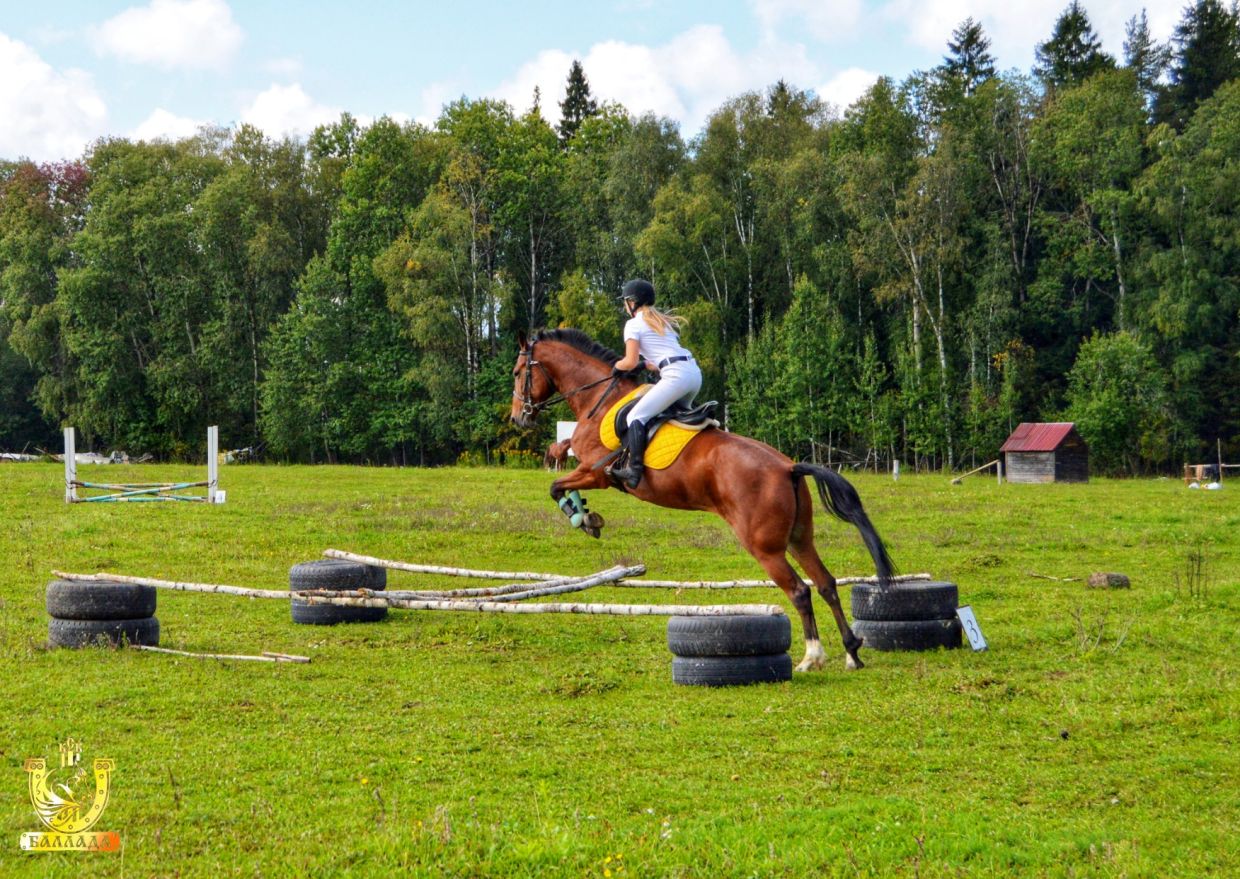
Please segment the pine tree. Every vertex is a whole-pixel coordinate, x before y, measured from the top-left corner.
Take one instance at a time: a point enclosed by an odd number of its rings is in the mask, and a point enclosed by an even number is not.
[[[945,75],[960,82],[965,96],[972,95],[980,84],[995,76],[994,57],[989,53],[990,41],[985,35],[980,23],[968,16],[953,32],[947,46],[950,54],[945,57],[941,69]]]
[[[1049,90],[1053,91],[1077,85],[1092,75],[1115,66],[1114,58],[1101,50],[1101,42],[1094,30],[1087,14],[1078,1],[1073,0],[1057,20],[1051,38],[1037,46],[1034,72]]]
[[[1198,105],[1210,97],[1223,83],[1240,76],[1240,12],[1234,4],[1230,10],[1219,0],[1198,0],[1195,4],[1185,9],[1183,18],[1177,26],[1172,42],[1174,46],[1169,88],[1163,93],[1156,109],[1156,118],[1182,129]]]
[[[1149,27],[1145,8],[1143,8],[1139,17],[1134,15],[1126,24],[1126,38],[1123,45],[1125,66],[1135,73],[1139,87],[1146,98],[1147,107],[1152,107],[1162,89],[1159,82],[1170,61],[1170,48],[1153,40]]]
[[[572,139],[584,121],[598,112],[597,104],[591,96],[588,82],[580,61],[573,60],[568,77],[565,99],[559,104],[562,118],[558,129],[562,146],[566,146]]]

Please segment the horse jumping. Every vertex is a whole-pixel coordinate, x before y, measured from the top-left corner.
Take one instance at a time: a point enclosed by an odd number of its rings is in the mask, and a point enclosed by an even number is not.
[[[846,669],[862,668],[858,652],[863,642],[853,634],[838,598],[836,582],[819,557],[813,542],[812,499],[803,477],[814,477],[823,504],[834,515],[858,528],[876,566],[880,584],[886,588],[894,568],[881,539],[871,523],[853,486],[831,469],[793,461],[765,443],[717,429],[707,429],[689,443],[674,464],[662,470],[647,469],[638,487],[625,490],[642,500],[669,508],[710,511],[727,521],[741,543],[785,593],[800,616],[807,650],[798,671],[822,668],[826,659],[817,628],[810,589],[792,567],[788,555],[800,565],[831,609],[842,638]],[[567,492],[616,487],[601,464],[611,453],[600,440],[599,426],[610,404],[636,387],[636,380],[611,375],[619,356],[576,329],[544,330],[519,340],[519,354],[513,370],[514,388],[511,418],[518,426],[531,427],[541,410],[562,399],[574,411],[578,424],[571,441],[580,466],[552,483],[551,496],[587,533],[597,537],[604,524],[599,514],[573,508]]]

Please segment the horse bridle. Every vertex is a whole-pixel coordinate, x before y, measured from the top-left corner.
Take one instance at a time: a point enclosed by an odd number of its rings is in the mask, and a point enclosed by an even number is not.
[[[542,410],[556,403],[564,401],[577,394],[610,380],[611,384],[586,417],[592,417],[602,402],[611,392],[620,379],[619,375],[612,375],[586,384],[566,392],[558,392],[540,402],[534,401],[532,395],[532,368],[536,366],[541,369],[550,386],[556,388],[555,383],[550,374],[542,363],[534,358],[535,341],[531,340],[525,353],[526,361],[522,393],[514,394],[522,403],[522,418],[536,417]]]

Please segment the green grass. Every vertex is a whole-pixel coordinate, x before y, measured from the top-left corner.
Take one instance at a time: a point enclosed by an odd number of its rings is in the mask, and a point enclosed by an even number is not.
[[[283,467],[224,467],[228,504],[65,505],[57,466],[0,464],[0,876],[684,876],[912,876],[1192,877],[1240,875],[1237,622],[1240,618],[1240,483],[1219,492],[1187,492],[1178,481],[1096,481],[1084,486],[997,486],[989,479],[852,477],[900,567],[956,581],[992,644],[989,653],[865,654],[866,670],[845,673],[838,639],[826,638],[830,667],[781,685],[713,690],[672,686],[662,618],[393,613],[385,624],[324,628],[292,625],[284,602],[160,592],[163,646],[210,652],[279,651],[312,655],[311,665],[217,662],[116,650],[45,651],[44,588],[53,567],[284,588],[289,567],[332,546],[431,564],[582,573],[640,559],[654,578],[719,579],[762,575],[719,519],[649,507],[612,491],[592,496],[608,525],[600,542],[572,531],[547,496],[548,474],[474,469],[413,470]],[[121,854],[23,854],[17,837],[39,827],[26,795],[25,757],[52,754],[67,735],[117,762],[112,798],[97,828],[121,833]],[[871,571],[855,531],[817,511],[818,548],[837,576]],[[592,589],[587,600],[640,602],[785,601],[773,591],[674,592]],[[1098,569],[1129,573],[1133,589],[1112,591],[1027,576],[1080,577]],[[199,467],[106,468],[109,479],[198,478]],[[462,581],[392,574],[391,585],[462,586]],[[1205,552],[1205,584],[1187,582],[1190,552]],[[794,660],[804,646],[794,624]]]

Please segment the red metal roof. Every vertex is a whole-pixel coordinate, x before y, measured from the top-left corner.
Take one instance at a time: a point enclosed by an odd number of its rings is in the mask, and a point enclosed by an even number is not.
[[[1039,452],[1054,451],[1075,427],[1073,422],[1058,422],[1054,423],[1021,423],[1001,447],[1000,452]]]

